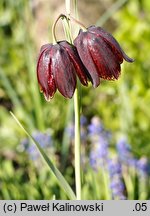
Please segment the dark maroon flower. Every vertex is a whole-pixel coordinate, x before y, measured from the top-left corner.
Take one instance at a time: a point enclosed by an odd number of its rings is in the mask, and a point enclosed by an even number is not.
[[[118,79],[121,69],[120,65],[123,61],[123,59],[127,61],[128,62],[133,62],[134,60],[128,57],[121,48],[119,44],[112,35],[108,33],[105,31],[100,27],[98,27],[92,26],[88,28],[86,32],[84,32],[80,30],[79,34],[75,40],[74,39],[74,43],[77,49],[79,55],[83,63],[87,69],[90,75],[91,75],[93,86],[96,87],[100,84],[100,78],[102,78],[108,80],[113,80]]]
[[[52,44],[47,44],[42,46],[40,52],[37,65],[37,74],[38,80],[41,90],[44,94],[46,99],[47,100],[51,99],[54,95],[57,89],[58,89],[61,94],[65,97],[70,99],[73,95],[76,87],[76,73],[79,78],[82,84],[86,86],[87,85],[88,85],[87,79],[88,73],[86,69],[82,63],[78,55],[76,48],[72,45],[70,44],[66,41],[61,41],[54,45]]]

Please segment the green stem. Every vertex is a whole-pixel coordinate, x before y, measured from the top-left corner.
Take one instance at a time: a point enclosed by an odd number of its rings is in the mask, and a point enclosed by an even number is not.
[[[85,27],[86,26],[81,23],[81,22],[70,15],[69,18],[70,20],[79,25],[82,29],[86,31],[88,29]]]
[[[70,15],[71,11],[71,0],[65,0],[66,12],[67,15]]]
[[[77,200],[81,200],[81,174],[80,151],[80,110],[79,93],[79,86],[77,83],[77,87],[74,94],[74,102],[75,120],[75,147],[74,151],[75,157],[75,176],[76,194],[76,198]],[[71,29],[70,22],[69,18],[71,13],[71,0],[65,0],[66,6],[66,13],[68,17],[68,24],[66,29],[70,37],[68,38],[70,42],[71,43],[72,43],[71,36]]]
[[[81,198],[81,145],[80,128],[80,96],[79,98],[80,88],[79,83],[77,83],[77,87],[75,91],[74,97],[74,101],[75,119],[75,172],[76,190],[76,194],[77,200],[81,200],[82,196]],[[74,0],[74,6],[75,18],[79,19],[78,18],[78,15],[77,0]]]
[[[74,96],[74,101],[75,119],[75,171],[76,189],[76,194],[77,200],[81,200],[81,146],[80,129],[80,96],[79,98],[80,88],[79,83],[77,83],[77,87]],[[77,0],[74,0],[74,2],[75,18],[79,18],[78,17]]]
[[[54,44],[57,43],[56,30],[55,32],[57,22],[58,22],[61,17],[63,19],[64,17],[67,21],[67,17],[63,14],[60,14],[55,21],[52,27],[52,31],[53,41]]]
[[[80,154],[80,112],[79,97],[79,93],[78,86],[75,91],[74,98],[74,102],[75,118],[75,174],[76,190],[76,194],[77,200],[81,200],[81,171]]]
[[[78,13],[78,9],[77,0],[74,0],[73,4],[74,10],[74,16],[77,18],[75,19],[79,19]]]

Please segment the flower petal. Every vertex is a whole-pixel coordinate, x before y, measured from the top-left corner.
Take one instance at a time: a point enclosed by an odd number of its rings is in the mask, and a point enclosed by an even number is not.
[[[99,86],[100,82],[100,79],[98,75],[97,68],[96,68],[88,48],[88,34],[89,33],[80,31],[79,35],[77,37],[74,41],[75,47],[76,45],[77,50],[82,62],[83,62],[84,65],[87,69],[91,77],[94,88],[95,87]]]
[[[48,91],[50,98],[51,99],[52,99],[57,89],[56,86],[53,74],[52,73],[51,67],[52,69],[51,64],[51,57],[50,59],[49,70],[49,74],[47,82],[48,82],[49,92]]]
[[[118,79],[118,78],[120,74],[120,64],[116,56],[112,51],[106,42],[100,37],[93,37],[93,34],[91,33],[88,34],[89,39],[88,40],[88,46],[92,57],[95,64],[97,68],[98,73],[101,78],[111,80]]]
[[[133,62],[134,60],[126,55],[124,51],[122,49],[119,44],[113,36],[104,30],[100,27],[98,27],[92,26],[88,28],[88,31],[95,34],[99,37],[102,37],[109,45],[116,54],[117,55],[120,62],[121,64],[123,60],[123,58],[128,62]]]
[[[56,91],[56,87],[55,82],[53,76],[51,72],[50,57],[50,52],[53,45],[51,43],[48,47],[44,47],[41,52],[38,59],[37,68],[37,76],[40,87],[42,92],[43,92],[46,99],[47,100],[49,101],[53,96]]]
[[[42,45],[40,49],[40,53],[49,48],[53,45],[49,43],[48,44]]]
[[[73,96],[76,86],[76,79],[75,70],[66,51],[63,47],[58,44],[57,44],[53,46],[52,51],[52,64],[51,64],[54,77],[56,85],[56,86],[62,95],[67,98],[71,98]]]
[[[64,47],[64,48],[67,52],[73,64],[77,74],[82,84],[86,86],[88,85],[87,78],[87,77],[91,78],[90,77],[88,72],[81,61],[76,49],[74,46],[65,41],[63,41],[59,43],[60,45]]]

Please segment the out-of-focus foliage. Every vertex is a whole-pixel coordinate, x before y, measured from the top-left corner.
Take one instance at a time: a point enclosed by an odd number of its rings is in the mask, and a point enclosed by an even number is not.
[[[67,134],[63,135],[66,125],[72,120],[73,112],[72,104],[73,100],[66,100],[58,92],[50,103],[46,102],[39,90],[36,77],[36,62],[38,50],[42,44],[39,44],[45,36],[45,32],[41,33],[39,29],[45,28],[48,38],[50,34],[50,27],[52,23],[52,12],[56,10],[57,5],[49,3],[47,8],[49,21],[45,21],[49,26],[41,26],[44,22],[39,11],[44,11],[42,5],[36,6],[35,1],[17,0],[18,1],[6,0],[1,0],[0,3],[0,168],[0,199],[53,199],[56,194],[56,198],[65,199],[65,196],[58,186],[55,179],[49,172],[45,165],[40,161],[41,170],[39,170],[21,148],[20,143],[25,137],[24,133],[18,127],[10,115],[9,111],[12,110],[28,130],[32,133],[37,130],[44,132],[49,130],[54,142],[54,157],[57,165],[62,168],[63,174],[74,189],[73,154],[72,145],[68,147],[70,143]],[[122,47],[129,56],[136,60],[133,64],[123,63],[121,77],[117,82],[101,81],[101,85],[95,90],[90,86],[87,88],[82,87],[82,103],[83,107],[82,111],[89,121],[95,115],[99,116],[107,129],[111,130],[113,134],[111,143],[113,148],[119,135],[125,135],[128,139],[137,158],[144,156],[149,157],[150,147],[150,115],[149,111],[150,101],[150,45],[149,41],[150,35],[150,2],[146,0],[134,0],[128,1],[108,19],[104,26],[106,30],[111,29],[112,33],[120,43]],[[84,198],[93,199],[94,195],[90,197],[89,191],[93,190],[91,184],[93,171],[89,168],[84,177],[88,184],[83,185]],[[108,0],[103,6],[101,13],[114,3]],[[96,178],[96,186],[101,179],[94,172],[93,177]],[[94,0],[94,4],[89,3],[90,7],[94,6],[100,2]],[[64,160],[64,164],[59,162]],[[94,20],[94,12],[92,21]]]
[[[130,67],[129,65],[125,65],[124,70],[123,77],[120,81],[118,88],[119,94],[119,106],[121,107],[120,118],[120,124],[122,129],[130,138],[135,150],[138,154],[146,154],[149,158],[150,146],[150,115],[149,111],[150,99],[150,54],[148,51],[150,48],[150,44],[148,38],[150,38],[150,30],[149,26],[150,20],[150,3],[147,1],[131,1],[122,11],[116,14],[116,19],[121,21],[117,30],[116,35],[119,41],[121,41],[123,45],[135,59],[135,63]]]

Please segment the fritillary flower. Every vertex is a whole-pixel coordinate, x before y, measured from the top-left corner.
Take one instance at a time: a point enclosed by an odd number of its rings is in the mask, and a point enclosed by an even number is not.
[[[126,55],[122,49],[119,44],[112,35],[108,33],[100,27],[91,26],[85,31],[80,30],[79,34],[74,41],[74,43],[76,47],[80,57],[83,63],[87,69],[91,77],[94,88],[95,87],[99,86],[100,82],[100,78],[102,78],[108,80],[113,80],[118,79],[121,70],[120,66],[124,59],[128,62],[133,62],[134,60],[130,58]]]
[[[54,95],[57,89],[58,89],[61,94],[65,97],[70,99],[73,95],[76,87],[76,79],[77,81],[76,75],[78,76],[81,82],[84,86],[88,86],[87,77],[89,76],[87,71],[83,64],[82,63],[78,55],[76,48],[72,45],[66,41],[60,41],[62,42],[58,42],[55,44],[47,44],[42,46],[41,49],[38,60],[37,67],[37,76],[38,80],[41,90],[44,94],[46,100],[50,100]]]

